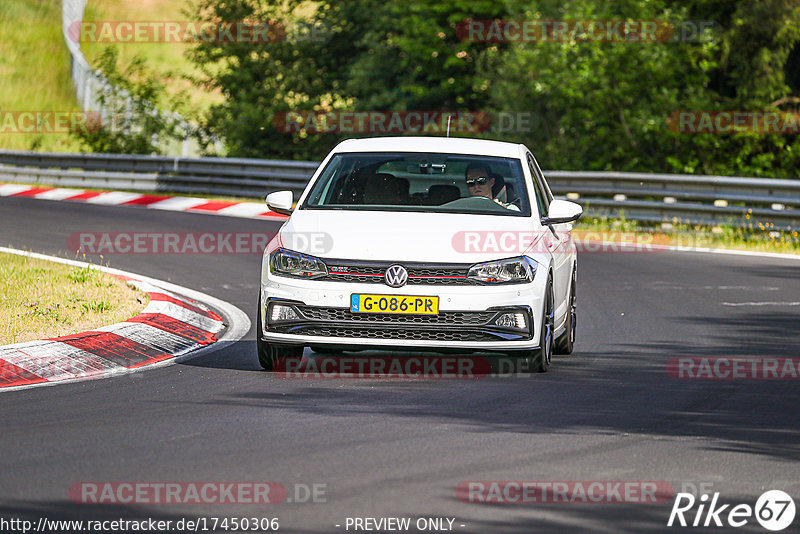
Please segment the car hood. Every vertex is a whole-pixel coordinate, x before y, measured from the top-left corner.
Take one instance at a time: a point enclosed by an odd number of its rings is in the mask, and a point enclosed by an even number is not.
[[[296,251],[325,258],[374,261],[397,261],[439,263],[470,263],[521,255],[530,243],[535,243],[542,237],[542,231],[534,226],[531,218],[464,214],[439,213],[326,210],[296,210],[282,228],[280,234],[283,246]]]

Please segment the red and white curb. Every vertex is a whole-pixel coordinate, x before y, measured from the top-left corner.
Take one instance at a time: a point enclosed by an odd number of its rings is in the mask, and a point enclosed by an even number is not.
[[[267,210],[264,203],[215,200],[194,197],[168,196],[116,191],[89,191],[71,188],[36,187],[22,184],[0,184],[0,196],[33,198],[43,200],[82,202],[99,205],[125,206],[164,210],[212,214],[269,220],[285,220],[286,216]]]
[[[247,315],[235,306],[205,294],[173,284],[106,267],[0,247],[0,252],[13,253],[81,267],[95,268],[121,278],[149,295],[151,301],[140,314],[126,321],[85,332],[50,339],[0,346],[0,390],[19,389],[76,380],[109,377],[197,356],[220,348],[242,338],[250,328],[250,321]],[[217,315],[211,308],[220,311],[224,316]]]

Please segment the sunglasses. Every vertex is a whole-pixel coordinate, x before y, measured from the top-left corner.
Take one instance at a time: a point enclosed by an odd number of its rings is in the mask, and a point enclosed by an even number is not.
[[[468,187],[472,187],[476,185],[482,185],[486,184],[489,178],[484,176],[485,177],[480,177],[476,179],[468,179],[466,180],[466,184]]]

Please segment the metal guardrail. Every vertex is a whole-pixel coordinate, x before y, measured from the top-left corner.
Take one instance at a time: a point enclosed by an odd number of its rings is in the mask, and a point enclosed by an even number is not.
[[[623,213],[626,219],[654,222],[675,222],[705,224],[724,224],[781,229],[800,229],[800,180],[687,175],[574,171],[551,171],[545,173],[554,194],[572,199],[585,206],[588,215],[618,217]],[[68,187],[109,188],[193,194],[209,194],[261,198],[271,191],[288,189],[299,195],[318,166],[318,162],[224,158],[190,158],[159,156],[136,156],[116,154],[77,154],[7,151],[0,151],[0,181],[45,184]]]

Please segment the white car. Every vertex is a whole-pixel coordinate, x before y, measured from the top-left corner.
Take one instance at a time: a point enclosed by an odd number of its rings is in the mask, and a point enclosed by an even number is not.
[[[569,230],[582,213],[580,205],[554,198],[533,155],[524,145],[484,140],[432,137],[385,137],[343,141],[321,163],[294,207],[291,191],[272,192],[265,201],[272,210],[290,216],[263,254],[257,324],[257,341],[260,364],[269,371],[282,359],[300,357],[305,346],[324,353],[367,349],[487,352],[512,355],[520,371],[546,372],[553,353],[571,353],[575,339],[577,253]]]

